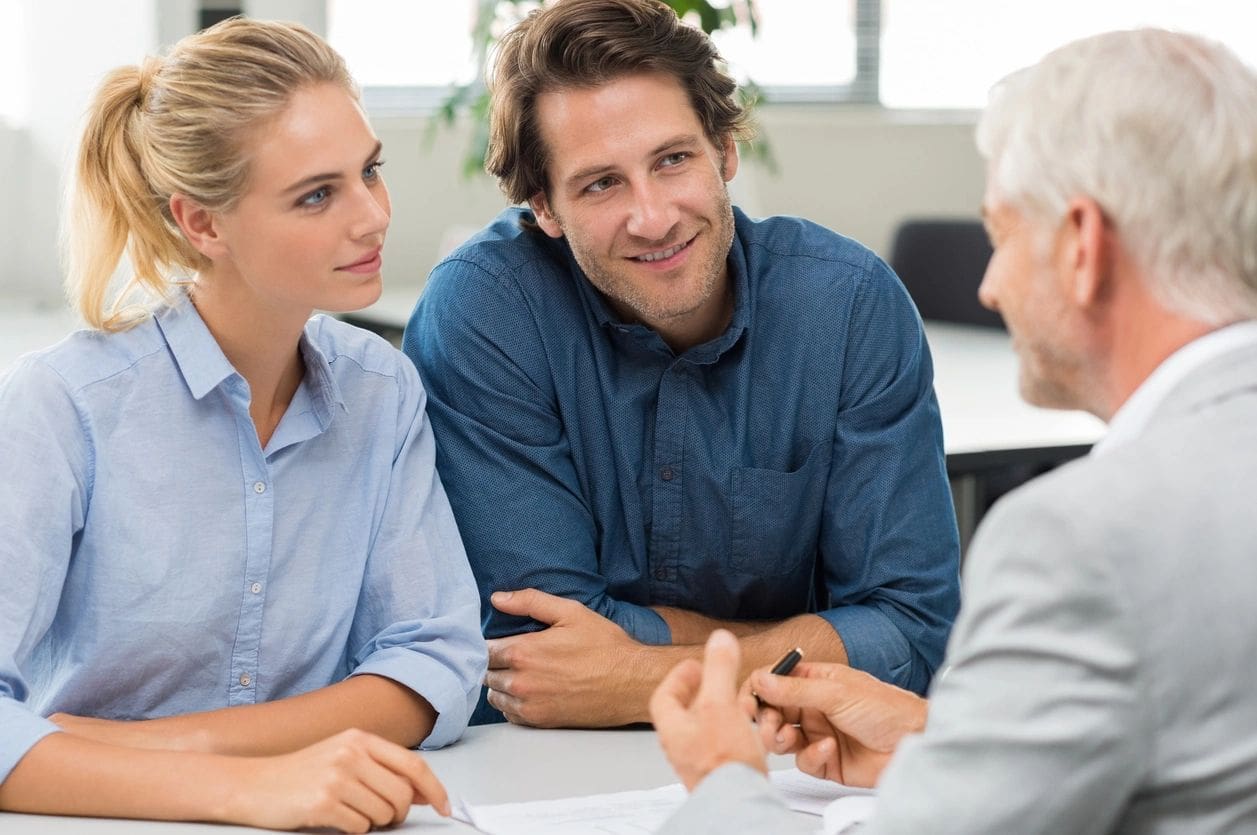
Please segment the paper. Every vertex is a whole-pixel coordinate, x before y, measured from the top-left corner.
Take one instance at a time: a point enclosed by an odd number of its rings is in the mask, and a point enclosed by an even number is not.
[[[682,785],[674,784],[657,789],[585,796],[555,800],[483,805],[460,804],[467,817],[454,816],[490,835],[647,835],[656,831],[684,801],[686,793]]]
[[[450,798],[454,817],[490,835],[575,835],[589,833],[600,835],[644,835],[655,832],[684,801],[687,795],[680,783],[650,790],[632,791],[551,800],[498,804],[468,804],[457,798]],[[874,799],[872,790],[850,787],[811,777],[795,769],[769,772],[771,781],[790,809],[813,815],[824,815],[824,833],[834,835],[870,816]],[[835,828],[830,827],[831,811],[837,809],[832,814]]]
[[[871,797],[875,794],[874,790],[843,785],[831,781],[813,777],[794,768],[769,772],[770,780],[786,804],[793,810],[820,816],[835,800],[846,797]]]

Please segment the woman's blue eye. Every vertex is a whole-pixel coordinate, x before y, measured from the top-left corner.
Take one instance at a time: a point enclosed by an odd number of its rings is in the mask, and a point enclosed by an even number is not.
[[[364,168],[363,173],[364,180],[372,180],[378,178],[380,175],[380,168],[384,165],[384,160],[377,160]]]
[[[325,202],[330,196],[331,190],[328,186],[324,186],[310,193],[301,199],[302,206],[318,206]]]

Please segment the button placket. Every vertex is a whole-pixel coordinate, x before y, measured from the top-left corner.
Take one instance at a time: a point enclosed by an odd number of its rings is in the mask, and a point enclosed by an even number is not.
[[[676,568],[680,547],[683,495],[683,472],[684,430],[687,422],[689,385],[686,362],[679,362],[663,373],[659,386],[655,418],[654,447],[651,451],[658,479],[652,489],[652,528],[649,546],[649,576],[655,584],[676,582]],[[666,600],[670,592],[659,590]]]
[[[242,465],[244,528],[244,562],[240,569],[242,582],[239,592],[239,619],[231,657],[231,673],[228,701],[231,705],[255,703],[266,694],[258,694],[259,661],[265,603],[265,583],[269,575],[274,535],[275,500],[274,477],[265,454],[259,444],[255,428],[246,411],[239,415],[237,428],[241,448],[246,451]]]

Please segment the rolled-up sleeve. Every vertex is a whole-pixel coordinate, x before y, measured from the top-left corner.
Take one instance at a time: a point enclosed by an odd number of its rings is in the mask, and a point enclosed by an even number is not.
[[[0,457],[5,470],[0,482],[0,730],[0,783],[38,741],[59,729],[30,708],[26,672],[32,651],[46,633],[60,603],[74,535],[82,529],[89,487],[89,452],[82,421],[64,380],[33,357],[21,361],[0,380]]]
[[[399,356],[400,397],[397,440],[387,499],[368,561],[362,591],[351,634],[352,674],[376,674],[399,682],[427,700],[438,714],[436,724],[421,746],[435,749],[457,740],[465,730],[478,697],[487,663],[486,647],[479,628],[479,597],[450,506],[435,466],[435,443],[425,412],[425,395],[414,368]]]
[[[830,607],[820,612],[842,637],[851,664],[881,679],[923,694],[942,658],[949,632],[959,607],[959,542],[946,470],[939,410],[934,392],[931,359],[921,323],[905,290],[885,264],[870,255],[871,264],[860,283],[852,309],[830,481],[826,494],[821,547]]]

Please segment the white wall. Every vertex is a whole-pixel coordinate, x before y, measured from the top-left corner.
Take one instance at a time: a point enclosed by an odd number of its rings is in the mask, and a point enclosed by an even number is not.
[[[5,221],[0,228],[0,292],[12,295],[56,298],[60,292],[57,248],[57,224],[62,178],[68,168],[78,125],[93,90],[106,68],[130,62],[156,47],[156,0],[94,0],[90,3],[50,2],[46,0],[18,0],[26,23],[27,113],[17,130],[0,128],[0,183],[4,183],[5,201],[14,201],[0,217]]]
[[[983,165],[972,141],[974,114],[909,114],[831,106],[765,106],[760,113],[762,128],[770,142],[780,171],[772,175],[754,160],[744,160],[731,190],[735,201],[753,215],[792,214],[804,216],[850,236],[887,255],[895,226],[906,216],[977,217],[983,187]],[[461,162],[466,143],[466,130],[442,131],[431,149],[424,149],[422,120],[380,117],[372,120],[384,144],[385,174],[394,202],[393,222],[385,250],[385,277],[389,290],[417,292],[439,253],[447,229],[480,227],[507,204],[490,178],[462,179]]]

